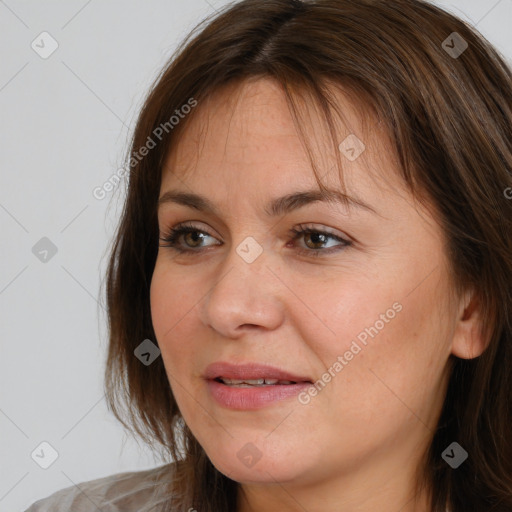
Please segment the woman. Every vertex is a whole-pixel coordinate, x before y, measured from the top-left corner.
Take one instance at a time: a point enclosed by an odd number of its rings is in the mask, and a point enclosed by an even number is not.
[[[496,50],[470,26],[431,4],[417,0],[242,0],[223,10],[184,43],[156,81],[138,119],[128,159],[129,187],[106,278],[110,341],[105,382],[110,409],[123,424],[161,452],[165,464],[155,469],[114,475],[66,489],[34,504],[28,511],[258,511],[503,512],[512,510],[512,385],[512,73]]]

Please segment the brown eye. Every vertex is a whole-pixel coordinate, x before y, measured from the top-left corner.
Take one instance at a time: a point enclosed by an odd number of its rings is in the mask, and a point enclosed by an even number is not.
[[[298,253],[308,256],[314,256],[327,255],[342,250],[351,245],[351,242],[331,233],[316,229],[299,227],[298,229],[293,228],[290,232],[294,235],[293,239],[296,240],[300,238],[304,238],[307,249],[298,248]],[[324,249],[318,245],[326,244],[330,238],[342,244]],[[305,240],[310,240],[312,247]]]
[[[165,245],[161,245],[161,247],[169,247],[181,253],[194,252],[199,252],[201,248],[201,241],[208,237],[213,237],[205,231],[199,229],[193,225],[181,224],[174,228],[171,228],[167,234],[160,238],[161,241],[165,242]],[[184,238],[185,244],[179,243],[182,237]]]

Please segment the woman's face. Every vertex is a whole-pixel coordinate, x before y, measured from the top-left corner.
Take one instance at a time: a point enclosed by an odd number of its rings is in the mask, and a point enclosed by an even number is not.
[[[169,381],[184,419],[214,465],[223,473],[240,482],[257,484],[280,482],[305,486],[356,473],[365,474],[372,485],[390,478],[409,479],[436,426],[448,379],[447,361],[457,342],[457,309],[452,303],[442,234],[428,212],[421,209],[401,183],[389,145],[376,122],[364,133],[357,112],[340,92],[336,93],[348,125],[337,124],[347,194],[355,201],[349,205],[323,201],[285,201],[286,208],[271,216],[267,210],[275,199],[318,188],[308,158],[297,133],[284,96],[272,81],[261,80],[224,90],[202,106],[166,163],[159,196],[171,191],[199,195],[213,205],[215,212],[169,200],[160,204],[158,218],[161,236],[184,221],[194,229],[177,237],[175,244],[188,252],[181,253],[161,242],[151,285],[152,321]],[[215,362],[268,365],[313,383],[254,388],[230,386],[205,379],[208,366]],[[314,159],[327,186],[340,191],[337,167],[328,136],[315,109],[304,129],[314,145]],[[252,374],[234,374],[224,368],[213,368],[210,377],[226,374],[257,378]],[[296,235],[290,231],[302,226],[315,232]],[[260,369],[261,376],[269,378],[273,371]],[[351,134],[355,134],[366,145],[363,149]]]

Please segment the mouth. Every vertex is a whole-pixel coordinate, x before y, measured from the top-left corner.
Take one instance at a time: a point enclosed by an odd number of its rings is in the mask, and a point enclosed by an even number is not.
[[[297,381],[285,380],[281,380],[270,378],[248,379],[244,380],[238,379],[231,379],[222,377],[218,377],[214,379],[217,382],[222,383],[228,386],[243,388],[246,387],[246,388],[267,386],[284,385],[288,385],[297,384]],[[308,380],[303,382],[309,382]]]
[[[226,385],[235,386],[245,385],[252,386],[279,385],[286,385],[302,383],[312,383],[312,378],[305,376],[297,375],[273,366],[257,363],[235,364],[224,362],[217,362],[208,366],[204,372],[203,377],[208,380],[215,380]]]
[[[256,410],[295,396],[302,391],[313,384],[311,378],[293,374],[275,367],[254,363],[239,365],[222,362],[218,362],[208,366],[203,376],[206,379],[211,396],[217,403],[225,408],[239,410]]]

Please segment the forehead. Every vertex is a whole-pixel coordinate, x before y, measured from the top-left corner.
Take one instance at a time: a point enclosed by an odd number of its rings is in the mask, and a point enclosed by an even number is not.
[[[162,174],[162,190],[178,184],[201,188],[205,194],[221,185],[230,188],[243,188],[284,190],[295,184],[306,187],[317,186],[307,150],[300,137],[301,132],[311,149],[313,158],[323,182],[332,187],[340,187],[335,148],[340,154],[346,188],[357,189],[365,180],[368,184],[383,176],[382,169],[392,170],[396,165],[389,150],[390,146],[376,118],[365,105],[358,102],[338,87],[329,90],[337,108],[333,113],[336,147],[333,142],[322,111],[313,99],[302,91],[296,95],[300,126],[296,125],[282,86],[269,78],[232,83],[217,91],[198,105],[193,117],[167,156]],[[388,172],[383,175],[389,180]]]

